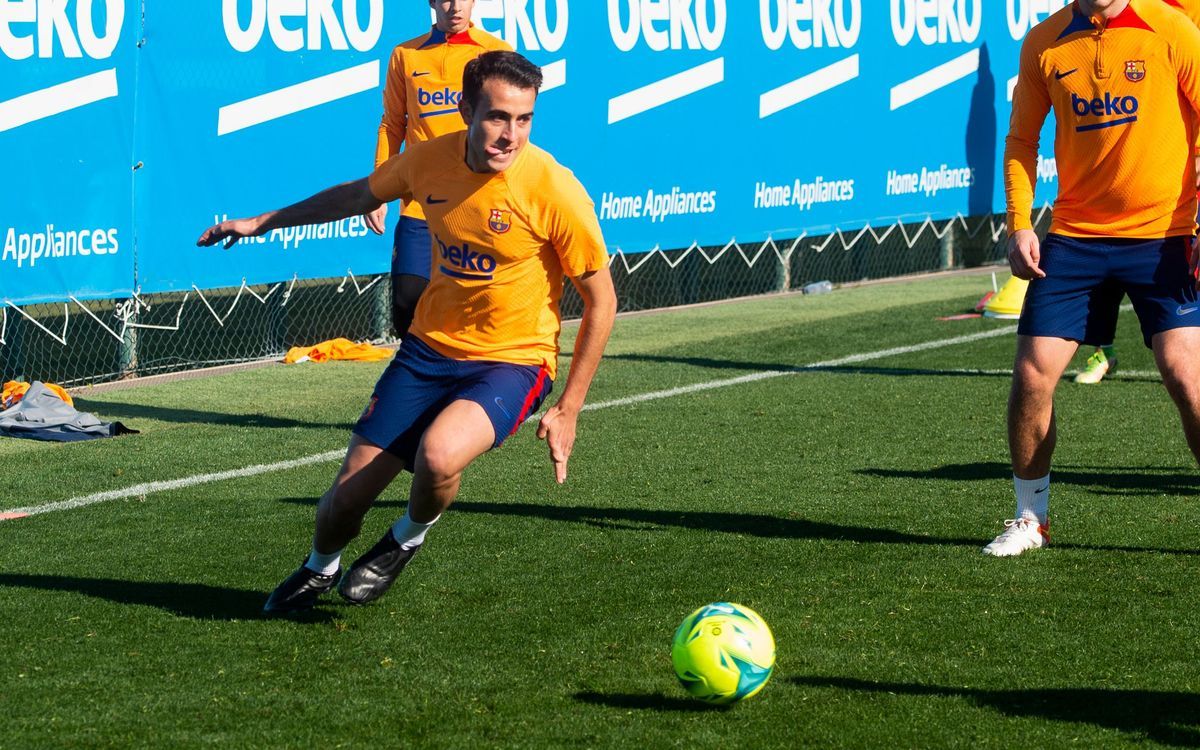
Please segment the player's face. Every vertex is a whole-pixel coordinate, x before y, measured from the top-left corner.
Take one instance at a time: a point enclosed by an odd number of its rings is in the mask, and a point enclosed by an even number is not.
[[[1080,9],[1084,14],[1089,16],[1100,15],[1107,18],[1111,18],[1124,9],[1128,4],[1129,0],[1080,0]]]
[[[498,78],[490,78],[483,82],[477,105],[473,110],[464,98],[460,103],[460,111],[467,125],[467,164],[473,171],[483,173],[502,171],[511,165],[529,138],[537,92],[533,89],[520,88]]]
[[[435,26],[445,34],[456,34],[467,30],[470,24],[475,0],[430,0],[430,6],[434,9],[436,19]]]

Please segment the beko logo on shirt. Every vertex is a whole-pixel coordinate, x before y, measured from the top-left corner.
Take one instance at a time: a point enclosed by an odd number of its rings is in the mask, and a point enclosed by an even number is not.
[[[716,51],[723,43],[727,22],[726,0],[607,0],[608,16],[611,37],[619,50],[626,52],[633,50],[640,39],[644,39],[646,46],[655,51],[687,49]]]
[[[267,32],[277,49],[286,52],[323,49],[323,42],[327,37],[330,49],[371,51],[380,39],[384,21],[383,0],[370,0],[365,28],[359,17],[360,0],[222,0],[222,20],[226,37],[233,49],[239,52],[248,52],[258,47]],[[242,25],[242,18],[247,18],[246,25]]]
[[[797,49],[851,47],[857,43],[861,29],[861,0],[760,0],[760,22],[764,41],[770,50],[779,50],[787,37]]]
[[[480,0],[474,9],[474,18],[484,30],[501,38],[516,49],[558,51],[566,41],[569,19],[568,0],[517,0]],[[495,32],[486,20],[503,20],[503,28]],[[553,18],[547,10],[551,5],[554,9]],[[533,5],[531,19],[529,7]]]
[[[448,245],[435,234],[434,238],[438,246],[441,260],[450,264],[451,268],[444,266],[439,267],[443,274],[456,278],[472,280],[491,280],[497,265],[496,259],[491,255],[472,250],[467,242],[463,242],[461,246]]]
[[[899,45],[906,46],[916,37],[922,44],[929,45],[952,43],[973,43],[978,38],[982,23],[982,0],[890,0],[891,12],[891,24],[894,37]]]
[[[1089,100],[1072,93],[1071,98],[1072,109],[1077,116],[1082,117],[1093,116],[1102,117],[1127,116],[1114,120],[1109,120],[1087,125],[1079,126],[1075,129],[1079,132],[1127,124],[1137,120],[1136,115],[1140,104],[1136,97],[1115,95],[1105,92],[1102,97],[1097,97]]]
[[[1030,29],[1055,12],[1068,4],[1071,0],[1007,0],[1007,16],[1008,26],[1012,39],[1017,40],[1023,39]]]
[[[447,88],[430,92],[418,87],[418,103],[422,106],[446,106],[457,107],[461,98],[461,92]]]
[[[112,55],[118,43],[123,25],[125,0],[76,0],[74,18],[68,15],[68,0],[0,0],[0,52],[12,60],[28,59],[36,54],[38,58],[53,58],[57,46],[63,57],[105,59]],[[103,6],[105,15],[103,33],[97,34],[94,24],[96,17],[96,6]]]

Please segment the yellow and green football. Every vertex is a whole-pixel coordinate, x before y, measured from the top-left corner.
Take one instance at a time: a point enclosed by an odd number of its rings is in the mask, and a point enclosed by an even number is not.
[[[676,630],[672,648],[672,659],[678,680],[692,696],[714,704],[729,704],[755,695],[763,688],[773,671],[775,660],[775,643],[768,625],[757,613],[747,607],[733,603],[719,602],[701,607],[687,617]]]

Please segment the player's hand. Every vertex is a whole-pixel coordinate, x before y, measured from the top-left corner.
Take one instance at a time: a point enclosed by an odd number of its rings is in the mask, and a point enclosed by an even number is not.
[[[556,404],[549,409],[539,422],[537,437],[547,441],[551,460],[554,466],[556,481],[560,484],[565,482],[567,475],[567,465],[575,439],[578,412],[564,408],[561,404]]]
[[[1031,229],[1023,229],[1015,231],[1008,239],[1008,259],[1013,275],[1021,279],[1030,280],[1037,278],[1044,278],[1047,274],[1039,267],[1040,259],[1040,242],[1035,232]]]
[[[367,225],[375,234],[380,235],[384,234],[386,226],[386,218],[388,211],[388,203],[383,203],[375,210],[364,214],[364,219]]]
[[[224,248],[229,248],[240,239],[245,237],[258,236],[262,233],[260,217],[256,218],[228,220],[215,225],[204,231],[197,241],[197,246],[211,246],[225,240]]]

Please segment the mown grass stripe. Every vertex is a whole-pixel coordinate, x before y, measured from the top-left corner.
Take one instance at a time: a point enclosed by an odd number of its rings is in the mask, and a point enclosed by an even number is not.
[[[780,377],[815,370],[825,369],[988,339],[1013,333],[1017,329],[1014,325],[977,333],[857,354],[782,370],[761,371],[737,377],[700,383],[589,404],[584,407],[585,412],[640,403]],[[340,459],[344,454],[342,448],[297,459],[181,478],[173,480],[145,483],[125,488],[81,496],[62,501],[10,509],[0,516],[0,521],[78,508],[109,501],[192,487],[199,485],[249,477]],[[537,419],[536,414],[528,419]]]

